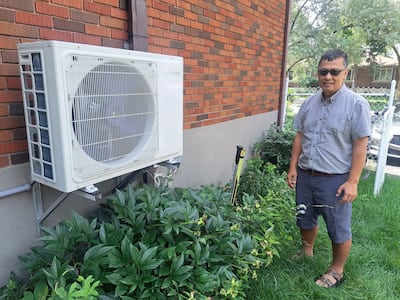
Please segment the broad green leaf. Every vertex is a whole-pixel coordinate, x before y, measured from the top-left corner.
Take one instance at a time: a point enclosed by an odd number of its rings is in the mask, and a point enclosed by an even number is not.
[[[189,275],[189,276],[191,275],[190,272],[193,268],[193,266],[185,265],[186,266],[181,266],[180,268],[176,270],[175,274],[179,276],[185,275],[183,276]]]
[[[136,274],[132,274],[132,275],[127,276],[120,279],[120,282],[126,285],[132,286],[136,284],[137,280],[136,279]]]
[[[122,206],[124,206],[126,201],[125,199],[125,195],[122,191],[118,190],[117,189],[116,194],[117,198],[119,202]]]
[[[175,274],[179,268],[183,265],[184,259],[184,255],[182,254],[178,257],[174,258],[172,263],[171,268],[172,272]]]
[[[109,266],[113,268],[119,268],[125,265],[125,262],[119,250],[114,248],[114,249],[111,250],[108,256],[109,262]]]
[[[120,284],[118,284],[115,289],[114,297],[115,295],[115,297],[119,297],[125,294],[126,294],[126,293],[128,289],[128,287],[124,285]]]
[[[145,250],[142,256],[142,261],[144,262],[151,259],[156,255],[158,248],[157,246],[150,248]]]
[[[34,299],[37,300],[46,300],[49,291],[46,282],[42,281],[40,281],[40,282],[36,284],[34,291]]]
[[[125,236],[122,241],[121,244],[121,250],[122,258],[125,262],[129,262],[131,259],[131,249],[132,245],[129,239]]]
[[[107,243],[107,237],[105,228],[104,224],[101,224],[100,227],[99,234],[99,238],[102,243]]]
[[[162,276],[168,276],[170,273],[170,266],[166,264],[164,264],[159,270],[159,275]]]
[[[121,275],[115,272],[114,273],[107,275],[106,274],[106,278],[110,281],[109,282],[115,285],[118,285],[121,281],[122,278]]]
[[[140,253],[139,249],[134,246],[130,244],[129,246],[130,248],[130,255],[133,262],[135,262],[136,265],[141,266],[143,262],[142,259],[141,253]]]
[[[84,263],[86,263],[89,261],[94,261],[99,260],[108,254],[113,248],[115,247],[111,246],[100,245],[102,244],[94,246],[87,250],[84,256]]]
[[[162,289],[166,289],[170,287],[172,283],[171,279],[169,278],[165,278],[163,282],[161,287]]]
[[[32,292],[24,292],[24,295],[22,299],[20,300],[35,300],[34,295],[33,296]]]
[[[159,266],[165,261],[161,259],[151,259],[153,260],[148,260],[142,264],[141,269],[144,270],[151,270],[155,269]]]

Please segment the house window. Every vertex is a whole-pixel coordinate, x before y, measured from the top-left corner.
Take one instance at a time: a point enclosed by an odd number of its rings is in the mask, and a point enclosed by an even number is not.
[[[373,80],[376,81],[391,81],[392,79],[393,73],[393,69],[391,68],[379,68],[374,71],[374,76]]]

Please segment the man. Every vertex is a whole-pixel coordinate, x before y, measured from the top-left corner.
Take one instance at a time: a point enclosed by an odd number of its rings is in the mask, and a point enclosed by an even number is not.
[[[287,177],[287,182],[290,188],[296,188],[297,224],[300,229],[302,240],[302,248],[298,256],[313,257],[313,248],[318,229],[318,216],[322,215],[325,221],[328,233],[332,243],[332,262],[326,273],[317,280],[315,284],[326,288],[338,286],[344,279],[344,267],[350,252],[352,242],[351,227],[352,202],[356,199],[358,182],[365,163],[367,146],[371,128],[370,121],[370,108],[368,102],[362,97],[348,89],[344,83],[347,73],[348,57],[343,51],[337,49],[328,51],[322,55],[318,65],[318,77],[321,90],[303,103],[295,119],[294,126],[297,132],[293,142],[291,159]]]

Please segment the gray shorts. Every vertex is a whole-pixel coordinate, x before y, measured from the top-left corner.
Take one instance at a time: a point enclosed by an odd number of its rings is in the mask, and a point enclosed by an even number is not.
[[[342,196],[336,197],[336,193],[339,186],[345,182],[348,178],[348,173],[344,174],[327,176],[313,176],[298,168],[298,176],[296,186],[296,212],[297,224],[301,230],[310,230],[314,228],[318,225],[318,216],[322,215],[325,221],[329,236],[333,243],[340,244],[352,238],[351,227],[352,207],[351,203],[340,204],[339,202]]]

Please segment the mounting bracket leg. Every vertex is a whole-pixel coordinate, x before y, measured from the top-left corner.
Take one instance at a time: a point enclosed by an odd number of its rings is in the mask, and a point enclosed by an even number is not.
[[[34,181],[33,186],[33,198],[34,206],[36,217],[36,222],[37,232],[39,236],[40,234],[40,228],[41,224],[66,198],[70,193],[63,193],[57,197],[56,201],[54,202],[44,211],[43,201],[40,183]]]
[[[74,191],[69,193],[64,192],[60,194],[52,204],[44,211],[44,205],[42,195],[41,184],[35,181],[32,186],[33,197],[33,201],[36,219],[37,234],[40,235],[40,227],[45,219],[71,194],[74,194],[80,197],[88,199],[94,201],[101,199],[102,195],[95,186],[89,186],[83,189]]]

